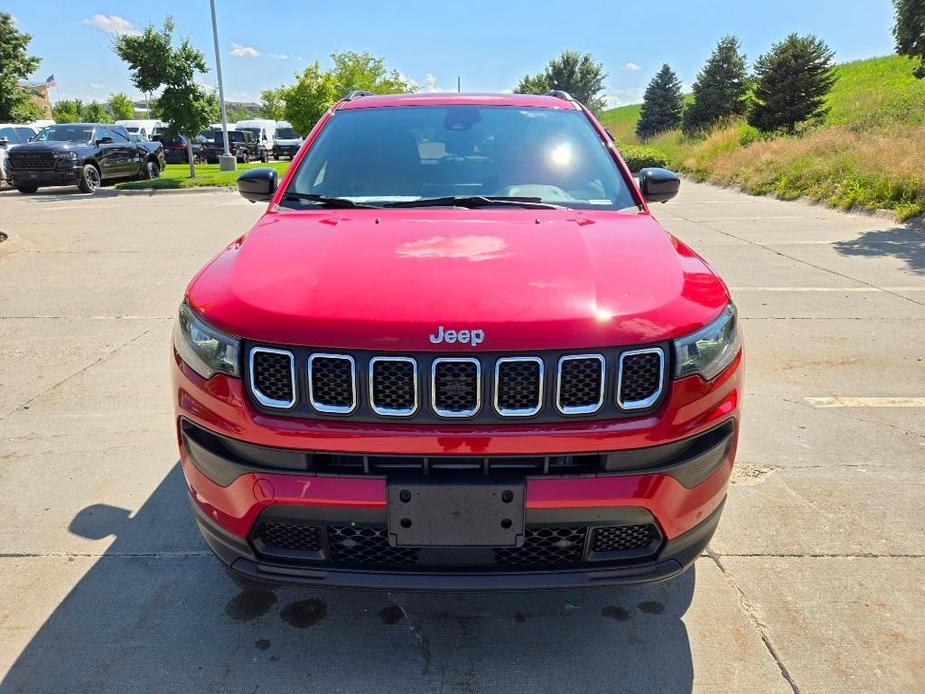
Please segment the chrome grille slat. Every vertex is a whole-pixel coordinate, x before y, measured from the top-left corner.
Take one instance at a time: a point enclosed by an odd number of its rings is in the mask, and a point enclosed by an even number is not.
[[[349,414],[357,408],[356,365],[352,355],[328,353],[314,353],[309,357],[307,370],[308,372],[309,400],[312,407],[319,412],[338,414]],[[315,373],[316,363],[320,372],[322,368],[330,370],[331,374]],[[345,374],[343,364],[348,365],[349,372]],[[345,381],[345,375],[349,380],[349,386]]]
[[[395,417],[406,417],[414,415],[418,408],[418,367],[415,359],[408,357],[395,357],[377,356],[369,359],[368,386],[370,407],[377,415]],[[401,373],[401,366],[410,367],[410,375]],[[392,373],[386,374],[385,369],[391,369]],[[397,406],[407,403],[405,407]]]
[[[621,352],[618,362],[616,391],[618,407],[625,410],[645,409],[653,405],[661,395],[664,383],[665,363],[664,351],[658,347]],[[643,396],[633,398],[628,396]]]
[[[535,415],[542,409],[544,388],[544,363],[540,357],[501,357],[495,361],[493,396],[495,409],[498,414],[508,417],[527,417]],[[532,372],[530,365],[535,365],[535,376]],[[531,387],[529,382],[534,379],[535,386]]]
[[[600,354],[577,354],[561,356],[558,362],[556,390],[556,404],[559,411],[564,414],[591,414],[600,409],[604,402],[605,374],[606,359]]]
[[[293,353],[287,350],[263,347],[253,347],[249,353],[249,383],[251,392],[259,403],[265,407],[277,409],[289,409],[295,406],[297,397],[295,366],[295,358]],[[270,355],[278,359],[288,358],[289,393],[290,397],[286,399],[271,396],[285,394],[284,384],[280,381],[284,379],[285,373],[270,373],[271,368],[270,364],[261,364],[262,355]],[[271,382],[274,393],[269,394],[265,393],[260,386],[269,391]],[[282,371],[278,365],[272,365],[272,370],[276,372]]]
[[[442,357],[433,360],[431,378],[431,403],[434,413],[441,417],[456,418],[465,418],[475,416],[481,408],[481,365],[478,359],[467,357]]]

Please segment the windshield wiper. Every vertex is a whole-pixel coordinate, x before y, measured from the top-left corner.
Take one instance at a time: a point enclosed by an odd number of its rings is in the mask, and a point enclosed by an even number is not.
[[[454,206],[471,208],[494,207],[519,207],[529,209],[566,209],[562,206],[542,201],[541,197],[525,196],[489,196],[471,195],[469,196],[452,196],[429,198],[423,198],[407,201],[400,201],[385,203],[385,207],[407,208],[422,207]]]
[[[283,200],[294,200],[314,202],[326,207],[333,208],[372,208],[376,206],[357,203],[347,198],[333,197],[318,194],[287,191],[283,196]]]

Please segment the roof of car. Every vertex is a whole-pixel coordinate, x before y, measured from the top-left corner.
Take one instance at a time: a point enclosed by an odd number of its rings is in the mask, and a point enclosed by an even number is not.
[[[559,96],[545,95],[502,94],[439,93],[421,93],[386,95],[360,95],[340,101],[337,108],[344,110],[385,107],[410,106],[441,106],[464,105],[503,106],[545,108],[575,110],[578,102]]]

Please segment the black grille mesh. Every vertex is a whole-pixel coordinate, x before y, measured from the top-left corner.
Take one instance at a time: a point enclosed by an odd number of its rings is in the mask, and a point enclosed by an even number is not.
[[[327,535],[333,561],[353,564],[402,566],[413,564],[417,561],[419,550],[389,546],[386,527],[360,526],[327,526]]]
[[[266,352],[254,352],[253,356],[254,382],[256,389],[265,397],[275,400],[289,402],[293,401],[292,378],[292,363],[290,355]]]
[[[314,526],[273,522],[262,523],[259,537],[264,545],[271,548],[309,552],[317,552],[321,549],[319,528]]]
[[[412,410],[415,406],[415,381],[414,377],[415,367],[414,363],[403,361],[386,361],[376,361],[372,368],[372,405],[381,410],[392,410],[405,411]]]
[[[586,527],[568,527],[548,528],[527,528],[523,546],[518,548],[495,548],[494,553],[496,563],[508,566],[557,566],[581,563],[586,532]]]
[[[15,149],[9,152],[9,161],[14,171],[18,169],[27,170],[49,170],[55,167],[56,160],[53,152],[37,151],[16,151]]]
[[[532,361],[514,361],[510,362],[502,362],[498,367],[497,402],[499,410],[534,410],[539,407],[540,399],[540,363]]]
[[[564,361],[561,366],[561,376],[559,398],[560,407],[567,408],[587,407],[597,405],[601,398],[602,374],[603,370],[601,362],[596,358],[583,358]]]
[[[350,360],[337,357],[316,357],[311,364],[311,381],[312,395],[316,403],[325,406],[342,408],[352,408],[354,404],[353,371],[353,366]]]
[[[661,371],[661,359],[657,353],[630,354],[623,358],[620,382],[620,401],[630,403],[644,400],[656,394],[659,387]]]
[[[459,413],[475,410],[478,406],[478,366],[473,362],[448,362],[444,361],[436,364],[434,375],[434,400],[436,409],[444,412]]]
[[[601,527],[594,529],[592,537],[592,552],[605,552],[635,550],[649,547],[656,538],[656,530],[652,524],[642,524],[638,525]]]

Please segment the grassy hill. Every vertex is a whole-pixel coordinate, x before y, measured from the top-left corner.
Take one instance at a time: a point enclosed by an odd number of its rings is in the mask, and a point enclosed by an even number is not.
[[[667,163],[699,180],[738,185],[747,192],[758,194],[774,193],[785,200],[805,196],[842,208],[891,209],[901,219],[925,213],[925,81],[912,77],[913,63],[904,57],[888,56],[840,64],[836,69],[838,79],[828,98],[830,111],[822,124],[808,128],[796,136],[766,137],[739,121],[717,129],[705,138],[687,138],[677,131],[667,132],[647,142]],[[634,127],[639,113],[639,104],[605,111],[601,118],[629,154],[636,156]]]

